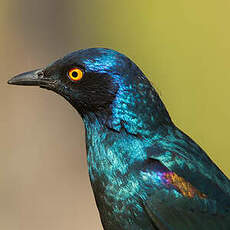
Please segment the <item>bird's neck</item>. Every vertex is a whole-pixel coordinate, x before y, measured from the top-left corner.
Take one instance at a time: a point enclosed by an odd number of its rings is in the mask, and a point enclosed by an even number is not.
[[[140,190],[141,185],[139,183],[138,176],[139,170],[137,170],[147,158],[147,154],[145,149],[150,143],[146,140],[136,135],[128,133],[123,126],[119,132],[113,129],[107,127],[99,120],[95,118],[94,122],[90,121],[85,121],[87,155],[88,167],[90,179],[94,194],[100,214],[103,225],[108,229],[112,226],[107,226],[107,223],[112,223],[116,224],[116,229],[123,229],[122,223],[130,222],[126,219],[133,220],[133,213],[127,214],[126,209],[128,204],[134,213],[138,213],[141,223],[145,217],[144,211],[138,208],[138,198],[140,194]],[[133,223],[138,220],[134,217]],[[143,229],[149,229],[147,226]],[[157,137],[157,131],[155,135]],[[139,229],[136,226],[135,229]]]
[[[141,89],[136,89],[130,88],[127,92],[121,91],[111,106],[111,108],[99,113],[88,113],[83,116],[83,120],[85,125],[86,135],[86,143],[88,158],[89,173],[92,182],[94,178],[98,178],[102,181],[106,176],[111,174],[111,164],[114,165],[114,158],[117,164],[112,169],[116,170],[119,167],[125,168],[130,165],[129,160],[132,161],[138,158],[138,162],[143,160],[147,157],[141,154],[146,151],[139,151],[138,155],[132,156],[136,152],[130,148],[134,145],[141,147],[146,142],[159,138],[165,130],[165,127],[169,127],[172,123],[172,122],[163,104],[155,90],[151,87],[147,88],[142,88],[146,86],[142,84]],[[125,158],[123,150],[125,146],[129,146]],[[121,152],[116,152],[117,144],[121,144],[120,148]]]
[[[94,112],[84,114],[83,119],[87,127],[92,127],[96,124],[98,125],[105,126],[118,132],[124,129],[130,134],[145,137],[152,136],[157,128],[165,124],[167,125],[172,123],[168,113],[164,105],[159,96],[153,87],[149,84],[144,84],[136,82],[135,84],[130,83],[130,84],[119,88],[116,97],[111,105],[104,109],[93,113]]]
[[[127,185],[126,176],[129,175],[130,169],[135,162],[136,161],[142,161],[144,157],[144,148],[140,154],[136,154],[136,152],[131,149],[125,147],[128,146],[132,146],[134,149],[134,141],[141,149],[142,144],[137,137],[129,134],[123,129],[119,132],[112,130],[101,124],[102,123],[96,119],[94,123],[90,122],[85,122],[86,134],[86,139],[87,157],[89,174],[91,183],[100,213],[102,214],[103,210],[109,210],[109,208],[115,205],[123,199],[126,192],[126,187],[131,185]],[[136,192],[134,187],[131,193],[135,194]],[[130,192],[127,197],[132,195]],[[117,193],[120,192],[120,195]]]

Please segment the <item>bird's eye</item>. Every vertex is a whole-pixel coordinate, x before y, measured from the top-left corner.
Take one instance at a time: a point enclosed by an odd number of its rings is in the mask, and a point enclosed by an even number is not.
[[[77,68],[75,68],[71,69],[68,73],[68,77],[73,81],[78,81],[82,79],[83,75],[83,71],[81,69]]]

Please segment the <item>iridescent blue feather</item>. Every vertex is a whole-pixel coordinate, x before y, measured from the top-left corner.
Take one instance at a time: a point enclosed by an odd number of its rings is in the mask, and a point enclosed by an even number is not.
[[[29,85],[38,85],[43,88],[52,90],[61,95],[75,107],[82,117],[85,125],[88,168],[93,190],[104,230],[230,230],[230,181],[195,142],[174,125],[164,105],[156,91],[142,72],[129,58],[113,50],[100,48],[92,48],[73,52],[58,60],[42,70],[38,70],[19,75],[9,81],[10,84]],[[72,82],[68,74],[72,68],[79,68],[83,75],[81,80]]]

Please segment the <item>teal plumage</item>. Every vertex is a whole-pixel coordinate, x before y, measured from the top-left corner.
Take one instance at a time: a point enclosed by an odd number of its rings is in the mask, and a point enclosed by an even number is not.
[[[44,68],[16,76],[9,81],[10,84],[25,85],[36,85],[53,91],[61,95],[72,104],[82,117],[85,125],[88,167],[91,183],[104,229],[109,230],[127,229],[150,230],[193,230],[197,229],[212,230],[225,230],[230,229],[230,181],[195,142],[174,125],[165,107],[156,91],[142,72],[129,58],[113,50],[101,48],[92,48],[78,51],[69,54]],[[76,82],[69,78],[69,71],[74,68],[79,68],[84,76]]]

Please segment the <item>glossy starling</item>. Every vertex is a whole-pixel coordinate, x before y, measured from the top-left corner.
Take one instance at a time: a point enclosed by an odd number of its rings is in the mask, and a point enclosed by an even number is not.
[[[44,68],[18,75],[7,82],[10,84],[39,86],[55,92],[64,97],[80,114],[84,122],[86,133],[86,142],[88,166],[91,183],[103,226],[105,230],[217,230],[230,230],[230,181],[195,142],[174,125],[168,113],[157,92],[137,65],[124,55],[111,49],[99,48],[91,48],[74,52],[67,55]]]

